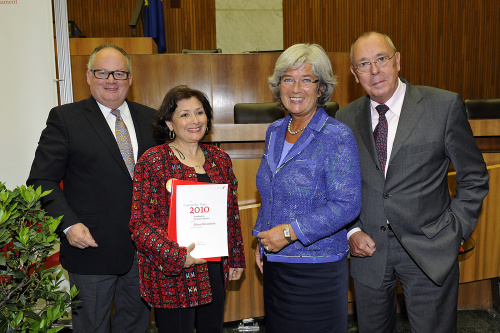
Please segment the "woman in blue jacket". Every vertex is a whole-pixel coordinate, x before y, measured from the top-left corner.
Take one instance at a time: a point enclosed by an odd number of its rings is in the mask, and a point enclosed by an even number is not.
[[[288,115],[270,125],[266,135],[265,151],[257,175],[257,186],[262,202],[253,233],[260,240],[255,253],[257,264],[264,276],[264,292],[266,332],[347,332],[348,254],[348,244],[345,227],[359,214],[361,206],[361,181],[358,151],[353,134],[347,126],[328,116],[323,108],[331,97],[336,81],[329,59],[321,46],[314,44],[296,44],[287,49],[277,60],[274,73],[267,81],[278,101],[278,105],[287,111]]]

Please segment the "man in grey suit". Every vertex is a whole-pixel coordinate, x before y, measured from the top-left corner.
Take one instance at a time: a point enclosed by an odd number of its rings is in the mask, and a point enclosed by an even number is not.
[[[459,278],[458,255],[460,246],[473,232],[484,198],[488,191],[488,173],[481,153],[475,142],[460,95],[431,87],[415,86],[398,77],[401,57],[388,36],[371,31],[358,38],[351,47],[351,71],[368,95],[349,104],[338,112],[336,118],[350,127],[356,139],[360,156],[362,176],[362,211],[348,231],[351,256],[350,270],[354,282],[359,332],[396,333],[396,282],[398,278],[403,288],[406,306],[412,332],[441,332],[445,333],[456,332],[456,316]],[[450,161],[456,171],[456,195],[450,198],[447,179]]]
[[[114,310],[112,332],[146,332],[149,322],[149,308],[140,295],[138,270],[134,247],[129,230],[132,195],[132,181],[134,162],[149,148],[156,144],[151,130],[156,110],[126,100],[132,79],[130,58],[122,48],[112,44],[104,44],[95,49],[88,62],[87,79],[92,97],[85,100],[53,108],[48,117],[47,126],[42,133],[27,184],[53,191],[43,203],[46,211],[54,217],[63,216],[62,222],[58,231],[61,239],[60,256],[61,265],[69,272],[70,285],[75,285],[79,291],[77,308],[73,313],[73,332],[109,332],[112,303]],[[62,180],[64,189],[59,186]]]

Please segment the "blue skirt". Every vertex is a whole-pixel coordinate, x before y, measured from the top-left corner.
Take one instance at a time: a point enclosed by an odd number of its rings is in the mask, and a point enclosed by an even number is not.
[[[264,255],[264,289],[265,325],[267,333],[302,333],[307,332],[321,333],[325,332],[342,333],[347,331],[348,281],[348,262],[346,257],[338,262],[313,264],[270,262],[266,260]]]

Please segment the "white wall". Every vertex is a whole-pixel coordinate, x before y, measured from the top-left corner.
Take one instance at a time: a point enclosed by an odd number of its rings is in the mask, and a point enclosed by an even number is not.
[[[8,189],[12,189],[26,182],[40,134],[44,127],[50,109],[57,105],[57,87],[54,81],[56,77],[51,0],[13,0],[11,1],[0,1],[0,182],[5,182]]]
[[[216,0],[216,36],[217,48],[221,48],[223,53],[241,53],[249,51],[262,51],[279,50],[283,49],[283,23],[282,0]]]

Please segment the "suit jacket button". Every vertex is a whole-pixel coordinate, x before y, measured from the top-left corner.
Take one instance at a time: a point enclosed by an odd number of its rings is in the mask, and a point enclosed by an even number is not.
[[[386,227],[382,226],[379,228],[383,231],[386,231]]]
[[[389,198],[389,194],[385,193],[384,192],[383,197],[384,199],[388,199]]]

